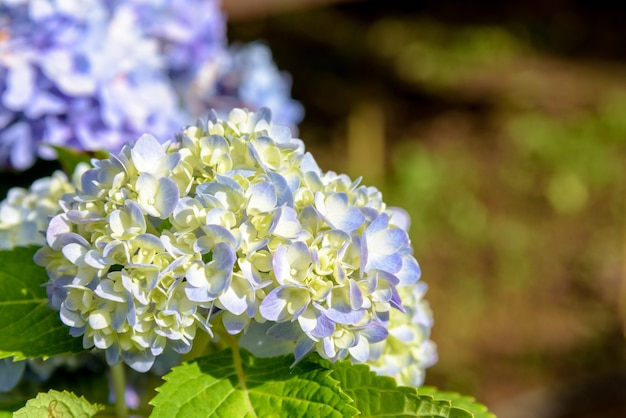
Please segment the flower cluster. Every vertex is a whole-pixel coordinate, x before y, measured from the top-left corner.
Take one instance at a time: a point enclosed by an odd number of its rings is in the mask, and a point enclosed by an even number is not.
[[[279,71],[272,58],[271,50],[264,44],[257,42],[243,45],[236,44],[231,46],[216,58],[214,66],[208,65],[195,77],[186,100],[194,114],[204,114],[209,109],[215,109],[220,117],[227,117],[229,110],[236,107],[244,107],[253,111],[266,107],[272,109],[272,115],[274,122],[294,128],[298,122],[302,119],[304,112],[302,105],[290,97],[291,79],[287,73]]]
[[[198,328],[211,334],[217,320],[230,335],[245,333],[252,326],[264,324],[268,337],[292,343],[297,361],[312,350],[331,360],[349,358],[360,363],[380,358],[392,345],[380,345],[388,336],[396,313],[407,316],[405,323],[413,323],[422,294],[409,296],[410,306],[404,305],[399,290],[413,288],[421,275],[406,230],[408,219],[404,212],[387,208],[378,190],[332,172],[322,172],[299,139],[292,138],[289,128],[272,124],[267,108],[255,113],[235,108],[224,121],[213,114],[208,121],[184,129],[176,142],[161,144],[149,134],[106,160],[93,160],[94,167],[83,174],[78,191],[61,200],[62,212],[51,219],[47,232],[47,245],[36,254],[35,261],[47,268],[49,298],[73,336],[83,336],[84,346],[105,349],[110,364],[121,358],[136,370],[147,371],[167,346],[181,353],[189,351]],[[417,323],[425,330],[409,344],[422,343],[430,322],[420,316]]]
[[[55,154],[52,148],[35,146],[40,141],[53,145],[61,145],[82,149],[119,149],[123,143],[147,130],[166,137],[173,132],[178,124],[176,95],[162,70],[162,60],[158,52],[156,40],[144,36],[129,13],[116,13],[109,8],[109,2],[96,0],[78,1],[22,1],[4,3],[0,8],[0,122],[0,164],[22,170],[32,165],[37,154],[44,158],[53,158]]]
[[[54,159],[57,153],[50,145],[85,150],[103,150],[119,152],[123,144],[149,131],[161,142],[171,138],[181,126],[208,112],[208,107],[233,106],[229,101],[210,100],[211,95],[238,96],[237,104],[253,109],[269,105],[277,114],[287,112],[284,123],[294,126],[301,118],[301,108],[289,98],[289,85],[271,64],[271,56],[244,63],[261,66],[233,80],[242,87],[230,83],[227,93],[220,86],[233,65],[226,44],[225,21],[217,0],[132,0],[128,1],[110,0],[16,0],[0,3],[0,167],[21,170],[31,167],[37,158]],[[193,94],[203,96],[199,106],[191,102]],[[267,86],[268,79],[277,85]]]
[[[72,183],[62,171],[55,171],[52,176],[38,179],[27,189],[16,187],[12,188],[8,191],[7,196],[0,204],[0,249],[8,249],[33,245],[41,246],[45,245],[45,236],[42,232],[47,229],[50,218],[60,212],[58,202],[64,194],[74,192],[76,187],[72,184],[76,184],[87,165],[81,164],[77,168],[73,176]]]

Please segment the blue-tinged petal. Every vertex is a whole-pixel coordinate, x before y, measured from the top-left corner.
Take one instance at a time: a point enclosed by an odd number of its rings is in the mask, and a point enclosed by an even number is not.
[[[80,266],[84,265],[84,258],[87,253],[89,249],[88,247],[78,243],[69,243],[62,247],[62,254],[73,264]]]
[[[252,215],[271,211],[276,207],[277,199],[276,191],[273,185],[268,182],[260,182],[249,187],[246,193],[248,199],[247,212]]]
[[[93,169],[91,170],[87,170],[81,177],[81,190],[83,195],[92,196],[96,196],[101,190],[98,185],[98,180],[99,170]]]
[[[194,260],[189,266],[186,272],[186,278],[188,285],[186,289],[186,293],[188,288],[193,288],[195,293],[196,289],[206,289],[204,290],[206,293],[207,280],[208,280],[204,264],[199,260]],[[201,301],[207,301],[211,299],[205,299]]]
[[[143,233],[136,236],[129,240],[129,244],[130,244],[132,248],[137,249],[149,250],[155,252],[161,252],[165,249],[163,244],[159,237],[149,233]]]
[[[318,191],[314,196],[316,208],[326,221],[333,228],[342,230],[346,232],[352,232],[359,228],[365,221],[365,217],[359,209],[349,204],[347,193],[332,193],[325,196]]]
[[[249,324],[250,320],[248,317],[241,315],[236,315],[225,310],[222,314],[222,322],[226,330],[229,334],[234,335],[241,333],[246,327]]]
[[[319,166],[310,152],[306,152],[303,157],[300,163],[300,168],[303,173],[313,172],[319,176],[321,174],[321,170]]]
[[[421,271],[420,267],[418,263],[414,257],[410,255],[405,255],[402,259],[402,266],[399,272],[395,273],[395,276],[398,277],[399,281],[398,285],[409,285],[413,284],[419,280],[421,276]]]
[[[322,350],[323,352],[321,353],[325,358],[334,359],[337,354],[335,344],[332,337],[327,337],[322,340]]]
[[[398,292],[396,287],[391,287],[392,296],[389,302],[391,306],[395,308],[404,313],[405,309],[402,305],[401,297],[400,296]]]
[[[365,362],[369,359],[370,351],[369,342],[364,338],[358,338],[358,342],[353,346],[348,348],[349,353],[353,358],[359,362]]]
[[[72,231],[72,225],[64,214],[60,214],[55,216],[51,219],[46,232],[46,240],[49,246],[56,250],[60,250],[64,243],[63,237]]]
[[[141,173],[146,173],[153,172],[154,169],[159,166],[160,161],[166,154],[158,140],[153,136],[149,134],[143,134],[134,145],[131,150],[131,157],[137,171]]]
[[[383,325],[379,323],[373,322],[364,327],[360,330],[360,334],[366,338],[370,343],[374,343],[379,342],[387,338],[389,334],[388,329]]]
[[[410,227],[410,217],[407,211],[401,208],[397,207],[389,207],[388,209],[391,213],[390,215],[389,224],[408,232]]]
[[[111,312],[110,325],[112,329],[118,332],[122,330],[122,328],[125,323],[128,316],[128,311],[121,309],[116,309]],[[132,326],[135,324],[128,324]]]
[[[168,346],[175,352],[179,354],[185,354],[189,352],[191,350],[192,346],[190,342],[185,339],[175,340],[169,339],[168,342]]]
[[[388,229],[389,219],[388,215],[386,213],[382,213],[368,226],[365,232],[367,234],[373,235],[384,230]]]
[[[389,334],[395,338],[401,341],[406,343],[410,343],[416,336],[414,327],[410,326],[407,324],[401,324],[403,325],[396,326],[389,330]]]
[[[106,349],[106,358],[107,364],[112,365],[117,364],[119,361],[121,350],[119,345],[116,341],[113,344]]]
[[[99,269],[103,269],[110,265],[109,260],[102,256],[102,254],[98,251],[93,250],[89,250],[85,255],[84,260],[86,264],[94,268]]]
[[[294,203],[293,191],[296,188],[291,188],[286,179],[281,174],[274,172],[269,172],[268,174],[275,189],[277,195],[277,199],[276,206],[281,206],[285,205],[289,207],[293,207]]]
[[[141,352],[127,351],[123,351],[122,354],[125,363],[129,365],[135,371],[143,373],[149,371],[153,364],[154,364],[155,358],[150,351],[146,350]]]
[[[62,303],[60,309],[60,317],[63,323],[71,327],[83,327],[87,323],[84,319],[80,313],[67,309],[66,303]]]
[[[353,309],[349,293],[349,289],[345,287],[336,287],[332,289],[327,298],[328,300],[328,307],[324,312],[328,318],[337,323],[349,325],[358,323],[365,316],[365,310],[361,309]]]
[[[228,245],[233,248],[238,248],[240,244],[239,240],[227,229],[222,226],[218,225],[206,225],[202,228],[209,240],[213,245],[217,245],[219,243],[224,243]]]
[[[308,335],[315,338],[323,338],[331,336],[335,331],[336,327],[335,323],[331,320],[322,312],[316,309],[308,308],[298,317],[298,321],[303,331]]]
[[[287,257],[287,247],[281,245],[274,253],[272,260],[272,267],[276,278],[279,284],[284,285],[286,281],[290,278],[290,266]]]
[[[219,272],[227,273],[230,277],[232,274],[233,267],[236,260],[235,252],[234,252],[232,246],[224,242],[220,242],[216,244],[214,249],[214,253],[213,257],[217,264],[217,268]]]
[[[171,174],[171,171],[175,169],[179,162],[180,162],[181,154],[177,152],[172,153],[168,153],[160,162],[159,169],[159,174],[163,175],[167,175]]]
[[[302,229],[298,219],[297,212],[292,207],[284,206],[279,208],[275,214],[275,224],[271,232],[275,235],[285,238],[296,238]]]
[[[297,340],[296,346],[294,352],[295,361],[292,366],[296,364],[306,356],[313,349],[315,342],[308,338],[303,336]]]
[[[254,305],[255,295],[255,291],[246,279],[238,279],[232,280],[230,285],[218,298],[225,310],[235,315],[240,315],[244,313],[252,303]]]
[[[400,281],[398,277],[394,274],[389,273],[383,270],[376,270],[375,273],[376,277],[384,279],[387,283],[393,286],[396,286],[400,284]]]
[[[275,321],[283,321],[288,318],[287,305],[287,301],[285,298],[285,286],[280,286],[269,293],[263,300],[260,305],[259,310],[262,317],[268,320]]]
[[[158,215],[152,215],[163,219],[167,218],[173,212],[179,197],[179,192],[178,187],[174,181],[168,178],[159,178],[159,190],[155,197],[154,209],[155,208]]]
[[[363,296],[361,290],[357,284],[353,279],[349,279],[348,282],[349,286],[350,302],[352,309],[356,310],[363,308]]]

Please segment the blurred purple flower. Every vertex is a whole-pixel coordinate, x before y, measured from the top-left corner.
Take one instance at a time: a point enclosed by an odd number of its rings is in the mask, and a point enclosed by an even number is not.
[[[126,1],[117,1],[119,9],[127,9],[134,14],[136,24],[140,27],[142,32],[159,43],[159,49],[165,57],[165,64],[170,75],[176,78],[181,77],[185,79],[195,74],[202,64],[208,61],[214,61],[226,46],[226,27],[225,18],[220,9],[220,1],[212,0],[130,0]]]
[[[54,159],[56,154],[51,145],[84,150],[104,150],[117,153],[123,144],[135,139],[144,133],[150,133],[161,142],[172,138],[178,128],[206,115],[213,107],[223,116],[236,105],[255,111],[265,106],[272,110],[274,120],[293,128],[303,117],[302,105],[290,98],[291,82],[288,75],[278,71],[266,46],[258,43],[226,49],[225,19],[218,0],[64,0],[13,0],[0,3],[0,168],[22,170],[31,167],[37,158]]]
[[[205,114],[210,109],[215,109],[220,117],[226,117],[229,111],[235,107],[243,107],[255,112],[264,106],[272,110],[272,120],[279,124],[290,126],[293,130],[303,117],[304,110],[301,104],[290,97],[291,79],[288,73],[279,71],[273,60],[271,51],[266,45],[256,42],[244,45],[234,44],[222,53],[215,62],[206,63],[195,79],[189,91],[187,99],[194,116]]]
[[[0,166],[21,170],[30,167],[37,157],[49,159],[56,157],[52,149],[41,144],[59,145],[84,150],[118,151],[123,144],[145,132],[150,132],[162,141],[170,138],[182,122],[182,113],[179,109],[177,96],[167,73],[169,53],[176,54],[177,48],[170,47],[164,52],[160,51],[161,39],[152,38],[137,21],[140,20],[130,7],[115,7],[115,2],[95,0],[58,2],[48,1],[16,1],[0,5]]]

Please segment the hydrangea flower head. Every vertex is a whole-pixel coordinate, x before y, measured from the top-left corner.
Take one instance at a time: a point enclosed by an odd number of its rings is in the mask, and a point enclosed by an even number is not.
[[[104,149],[118,151],[124,143],[135,138],[142,132],[149,131],[160,137],[166,137],[174,133],[179,123],[176,95],[163,70],[163,59],[159,52],[156,40],[147,37],[135,24],[131,14],[110,7],[112,3],[102,0],[70,1],[25,1],[3,2],[0,6],[0,165],[20,170],[30,167],[37,157],[50,159],[56,156],[50,147],[41,147],[41,143],[90,150]]]
[[[388,338],[391,312],[407,313],[398,289],[415,285],[420,276],[401,213],[386,207],[378,190],[332,172],[322,172],[300,140],[292,137],[289,129],[272,123],[268,109],[252,112],[235,108],[224,121],[213,114],[208,121],[184,129],[175,142],[161,144],[148,134],[106,160],[93,160],[93,168],[84,173],[77,193],[63,196],[61,213],[51,219],[47,232],[47,246],[38,252],[35,260],[49,271],[49,298],[74,336],[82,336],[85,347],[105,349],[110,364],[122,359],[137,370],[147,370],[167,346],[181,353],[189,351],[198,329],[211,333],[214,321],[221,321],[226,332],[235,335],[259,325],[266,327],[266,336],[292,345],[297,361],[311,351],[331,360],[350,358],[361,363],[381,356],[377,344]]]
[[[75,171],[72,181],[61,171],[56,171],[51,176],[38,179],[27,189],[19,187],[14,187],[9,190],[5,199],[0,202],[0,249],[7,250],[14,248],[34,245],[42,247],[45,243],[45,236],[43,232],[47,229],[50,218],[60,212],[58,202],[64,194],[74,192],[74,184],[85,169],[87,165],[80,164]]]

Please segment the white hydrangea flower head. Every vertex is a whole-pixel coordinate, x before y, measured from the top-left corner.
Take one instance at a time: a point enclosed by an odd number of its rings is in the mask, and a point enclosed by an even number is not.
[[[287,342],[276,347],[292,347],[297,361],[311,351],[331,360],[348,358],[361,363],[380,356],[376,345],[388,337],[390,312],[405,312],[398,289],[415,285],[421,275],[406,230],[406,216],[385,206],[380,192],[336,173],[323,173],[288,128],[273,124],[267,108],[255,113],[234,108],[224,121],[213,112],[208,120],[183,130],[176,141],[161,144],[148,134],[106,160],[93,160],[93,168],[84,173],[77,192],[61,200],[62,211],[49,222],[45,247],[36,254],[36,261],[47,268],[50,279],[48,287],[51,302],[75,336],[83,336],[84,346],[105,350],[110,364],[122,360],[138,371],[147,371],[167,346],[182,354],[190,350],[198,328],[211,334],[216,320],[232,335],[247,333],[250,328],[264,326],[264,337]]]
[[[9,190],[5,199],[0,202],[0,249],[7,250],[17,247],[21,247],[33,245],[40,246],[45,245],[45,236],[44,232],[47,228],[50,218],[60,212],[58,202],[64,194],[74,192],[75,188],[72,181],[61,171],[56,171],[51,176],[38,179],[27,189],[19,187],[14,187]],[[74,179],[79,178],[88,165],[80,164],[73,175]]]

